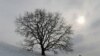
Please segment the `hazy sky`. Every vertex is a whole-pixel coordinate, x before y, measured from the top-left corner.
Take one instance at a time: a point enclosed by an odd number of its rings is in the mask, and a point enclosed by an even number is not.
[[[10,44],[14,44],[15,46],[15,44],[20,42],[22,37],[22,36],[19,35],[15,33],[15,24],[14,22],[19,15],[23,15],[26,11],[33,11],[38,8],[47,9],[45,10],[56,12],[60,12],[65,19],[65,21],[71,22],[70,23],[73,25],[74,33],[75,31],[73,39],[75,52],[74,53],[75,55],[80,54],[82,54],[84,56],[99,56],[100,54],[100,0],[0,0],[0,41],[6,42]],[[83,16],[85,21],[83,24],[80,24],[75,21],[80,17]]]

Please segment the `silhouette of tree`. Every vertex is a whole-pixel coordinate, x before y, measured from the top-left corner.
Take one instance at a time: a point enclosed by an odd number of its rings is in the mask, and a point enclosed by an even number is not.
[[[36,9],[34,13],[27,12],[24,16],[21,16],[16,19],[16,27],[17,25],[16,31],[22,35],[25,36],[25,40],[23,41],[25,41],[25,45],[28,49],[29,51],[33,50],[33,48],[36,44],[40,45],[41,49],[41,54],[45,56],[45,51],[50,50],[54,50],[58,49],[68,51],[68,52],[72,51],[72,44],[70,40],[71,39],[70,36],[72,33],[71,26],[66,24],[67,23],[64,23],[63,19],[59,13],[55,13],[47,12],[44,10],[40,9]]]

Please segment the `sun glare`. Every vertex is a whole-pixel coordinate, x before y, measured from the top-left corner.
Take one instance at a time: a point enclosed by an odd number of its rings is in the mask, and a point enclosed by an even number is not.
[[[77,21],[78,24],[85,24],[85,17],[83,16],[79,16],[76,21]]]

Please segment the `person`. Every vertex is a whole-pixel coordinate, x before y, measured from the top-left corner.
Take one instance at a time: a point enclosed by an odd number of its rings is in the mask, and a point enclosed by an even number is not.
[[[79,56],[83,56],[81,55],[79,54]]]

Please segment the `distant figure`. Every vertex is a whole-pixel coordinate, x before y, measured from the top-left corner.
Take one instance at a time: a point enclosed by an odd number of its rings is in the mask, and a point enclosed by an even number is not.
[[[79,56],[83,56],[81,55],[79,54]]]

